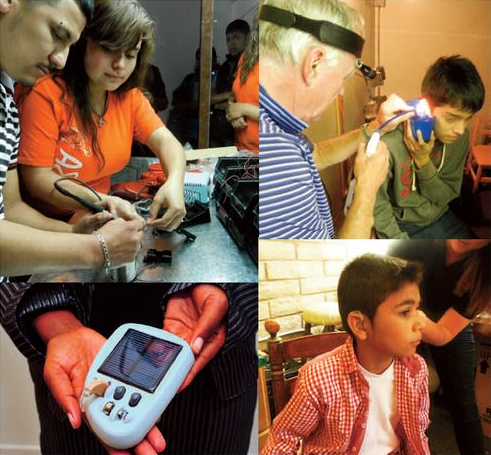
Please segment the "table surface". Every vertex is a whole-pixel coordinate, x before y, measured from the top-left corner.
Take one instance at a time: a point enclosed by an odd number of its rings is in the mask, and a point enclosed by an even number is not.
[[[257,267],[247,252],[239,249],[235,242],[216,215],[215,201],[211,199],[210,205],[211,222],[186,228],[190,232],[197,236],[194,242],[186,243],[184,236],[175,232],[168,232],[155,235],[152,229],[148,229],[145,233],[142,249],[135,262],[119,269],[112,270],[108,276],[102,269],[82,270],[76,270],[52,274],[33,275],[30,280],[36,282],[90,282],[129,281],[134,279],[139,282],[257,282]],[[172,251],[172,260],[170,264],[147,265],[143,263],[143,258],[149,248]],[[130,163],[115,180],[123,180],[129,181],[136,178],[130,173],[134,171],[139,175],[144,165],[144,171],[148,163],[156,161],[148,158],[132,158]]]

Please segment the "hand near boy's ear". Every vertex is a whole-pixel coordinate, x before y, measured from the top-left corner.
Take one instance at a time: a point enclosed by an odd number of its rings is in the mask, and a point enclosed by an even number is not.
[[[351,311],[347,317],[347,322],[352,332],[356,338],[365,341],[368,337],[368,327],[367,325],[368,321],[366,317],[362,312],[358,311]]]

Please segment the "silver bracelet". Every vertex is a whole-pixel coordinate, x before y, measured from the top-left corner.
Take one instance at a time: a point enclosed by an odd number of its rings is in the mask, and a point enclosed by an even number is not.
[[[105,239],[101,233],[97,232],[93,232],[93,235],[95,235],[99,241],[102,250],[104,261],[103,269],[104,268],[106,273],[109,273],[109,268],[110,270],[111,264],[108,249]]]

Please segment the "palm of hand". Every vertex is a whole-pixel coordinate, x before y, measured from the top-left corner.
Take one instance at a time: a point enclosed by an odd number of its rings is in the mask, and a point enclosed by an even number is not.
[[[164,322],[164,329],[191,343],[194,329],[198,322],[200,317],[204,310],[205,302],[195,302],[191,296],[178,296],[170,300],[167,306],[165,319]]]
[[[54,338],[48,343],[44,373],[45,379],[49,386],[55,382],[59,384],[60,376],[65,376],[69,378],[73,389],[73,398],[78,401],[83,391],[84,382],[89,369],[96,355],[106,340],[102,335],[90,329],[84,327],[70,332],[65,333]]]

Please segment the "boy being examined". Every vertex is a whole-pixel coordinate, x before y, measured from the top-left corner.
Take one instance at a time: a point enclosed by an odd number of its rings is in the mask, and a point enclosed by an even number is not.
[[[460,195],[464,168],[469,146],[469,135],[467,124],[474,114],[482,108],[485,92],[484,86],[475,66],[470,60],[458,56],[440,57],[427,71],[422,83],[421,94],[428,101],[431,112],[435,119],[434,130],[428,142],[424,141],[420,132],[414,137],[408,122],[391,132],[384,135],[383,139],[390,151],[389,169],[386,180],[379,189],[374,212],[375,221],[374,225],[378,238],[423,238],[452,239],[475,238],[474,234],[467,225],[454,214],[448,204]]]
[[[341,274],[338,286],[338,304],[343,323],[350,336],[343,346],[313,359],[300,370],[293,396],[275,420],[262,455],[294,454],[302,440],[304,454],[337,455],[341,454],[358,455],[430,455],[426,432],[428,424],[429,399],[427,384],[427,369],[424,360],[414,352],[422,337],[421,331],[423,320],[418,310],[420,302],[419,284],[422,278],[422,268],[418,263],[368,254],[351,261]]]

